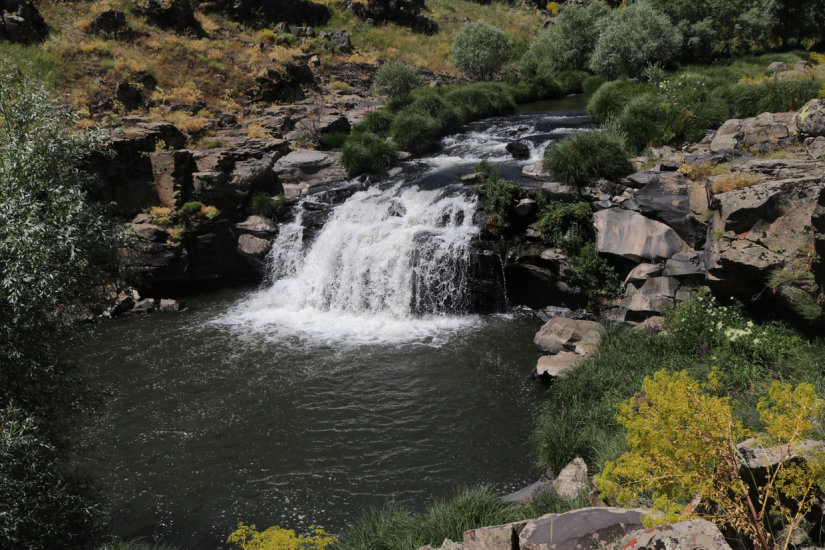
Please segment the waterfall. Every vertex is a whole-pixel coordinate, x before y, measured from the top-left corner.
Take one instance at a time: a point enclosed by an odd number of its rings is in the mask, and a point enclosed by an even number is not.
[[[253,328],[265,325],[271,330],[334,340],[375,341],[432,338],[438,331],[472,324],[474,317],[467,316],[472,257],[469,243],[480,230],[471,222],[477,207],[477,197],[470,189],[454,186],[433,190],[397,184],[387,189],[372,188],[357,193],[333,210],[328,221],[311,242],[304,242],[305,232],[300,220],[283,226],[267,259],[269,286],[256,294],[231,316]]]

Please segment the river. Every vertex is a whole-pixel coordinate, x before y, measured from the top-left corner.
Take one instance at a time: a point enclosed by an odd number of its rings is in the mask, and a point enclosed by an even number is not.
[[[538,356],[531,339],[542,322],[519,310],[479,316],[468,309],[465,270],[468,247],[479,231],[471,221],[478,197],[456,179],[482,158],[489,158],[508,179],[519,181],[522,166],[540,158],[547,144],[586,125],[582,96],[559,101],[525,106],[514,116],[477,122],[444,139],[438,153],[405,164],[403,174],[358,193],[334,209],[329,222],[310,241],[296,222],[283,228],[273,248],[269,275],[261,287],[226,289],[201,295],[179,296],[189,304],[187,311],[107,322],[97,326],[74,355],[94,383],[110,392],[106,409],[83,430],[82,441],[91,448],[77,463],[101,484],[117,522],[115,532],[124,537],[138,536],[196,549],[219,548],[240,520],[263,528],[275,525],[305,531],[311,523],[337,534],[369,507],[393,500],[420,510],[430,499],[448,497],[458,485],[486,483],[505,493],[537,480],[530,441],[533,417],[544,390],[528,378]],[[514,161],[503,148],[513,138],[530,142],[531,160]]]

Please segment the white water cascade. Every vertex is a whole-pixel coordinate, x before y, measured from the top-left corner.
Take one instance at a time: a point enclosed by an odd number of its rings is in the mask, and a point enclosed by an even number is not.
[[[299,220],[282,226],[268,259],[270,287],[255,294],[224,320],[271,337],[296,336],[331,342],[345,340],[352,343],[404,341],[440,342],[439,334],[477,322],[475,317],[466,315],[471,258],[470,241],[480,230],[471,223],[477,200],[475,193],[454,188],[430,190],[399,184],[384,190],[374,187],[357,193],[332,211],[329,219],[311,243],[304,243],[305,230]]]

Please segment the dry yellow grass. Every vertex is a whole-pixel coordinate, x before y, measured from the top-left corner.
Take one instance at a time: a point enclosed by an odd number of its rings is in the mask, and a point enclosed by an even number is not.
[[[755,185],[761,181],[761,177],[755,174],[736,172],[738,173],[730,173],[719,176],[714,180],[712,187],[714,193],[723,193]]]
[[[266,138],[270,138],[273,136],[262,127],[263,126],[253,124],[247,127],[247,135],[249,138],[262,139]]]
[[[702,182],[706,178],[712,175],[713,171],[713,165],[708,162],[698,165],[690,165],[686,164],[681,166],[678,170],[678,172],[684,174],[689,180]]]

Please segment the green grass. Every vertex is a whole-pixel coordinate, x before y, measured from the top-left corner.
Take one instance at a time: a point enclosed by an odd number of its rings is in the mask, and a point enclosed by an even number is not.
[[[321,147],[325,150],[340,150],[347,140],[349,135],[341,132],[322,135],[320,139],[321,143]]]
[[[58,56],[45,50],[37,45],[20,45],[7,42],[0,42],[0,59],[4,59],[18,65],[22,71],[41,80],[50,87],[59,85],[76,76],[72,63],[67,63]]]
[[[600,179],[612,179],[625,176],[634,172],[635,168],[629,159],[625,145],[621,139],[611,133],[604,131],[594,131],[592,132],[579,132],[565,138],[554,147],[550,147],[545,151],[544,166],[557,180],[567,185],[583,187],[592,181]]]
[[[555,494],[539,493],[533,501],[523,504],[502,502],[500,495],[488,486],[458,489],[452,498],[435,501],[419,514],[412,514],[402,506],[392,503],[366,513],[344,533],[340,542],[335,546],[336,550],[412,550],[428,544],[438,548],[446,537],[454,541],[463,541],[463,532],[481,527],[498,525],[526,519],[532,519],[548,513],[561,513],[590,505],[588,495],[584,494],[574,499],[564,499]]]
[[[821,341],[808,342],[787,325],[777,322],[748,325],[749,319],[733,306],[724,307],[709,301],[708,295],[696,294],[691,300],[665,313],[665,325],[668,335],[609,325],[604,327],[598,350],[593,357],[586,357],[554,384],[542,408],[534,435],[539,468],[557,471],[578,455],[586,460],[592,474],[598,472],[606,461],[616,459],[627,447],[624,430],[615,420],[617,404],[630,398],[640,389],[643,378],[663,369],[670,371],[687,370],[693,378],[702,379],[717,365],[722,373],[723,393],[731,397],[740,420],[749,428],[759,429],[755,411],[756,401],[773,379],[793,383],[812,382],[821,396],[825,386],[822,367],[825,362],[825,344]],[[733,339],[724,332],[729,329],[751,332]]]
[[[283,193],[279,195],[277,199],[272,199],[267,193],[259,192],[254,194],[250,202],[249,209],[252,214],[277,220],[278,216],[282,215],[286,207],[286,199]]]
[[[178,548],[173,546],[164,544],[147,542],[143,542],[139,539],[132,540],[116,540],[116,541],[103,544],[98,550],[175,550]]]
[[[388,142],[385,135],[360,132],[352,134],[342,148],[341,163],[351,176],[388,168],[395,162],[396,154],[396,147],[392,142]]]

